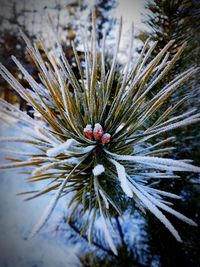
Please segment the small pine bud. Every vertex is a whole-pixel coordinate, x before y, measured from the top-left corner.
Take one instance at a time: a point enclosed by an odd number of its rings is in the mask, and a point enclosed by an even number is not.
[[[101,142],[105,144],[105,143],[109,143],[110,141],[110,137],[112,136],[108,133],[107,133],[103,134],[103,136],[101,138]]]
[[[93,130],[93,135],[95,139],[96,140],[100,140],[104,132],[102,126],[98,123],[96,124],[95,125],[95,126]]]
[[[95,176],[99,176],[100,175],[104,172],[105,172],[105,169],[103,165],[99,164],[97,165],[96,165],[92,171]]]
[[[86,127],[84,129],[85,134],[88,139],[92,140],[93,136],[92,126],[93,125],[90,124],[86,125]]]

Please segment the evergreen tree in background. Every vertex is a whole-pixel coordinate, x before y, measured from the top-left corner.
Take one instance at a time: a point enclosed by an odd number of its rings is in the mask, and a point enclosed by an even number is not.
[[[180,60],[177,62],[176,67],[172,69],[168,75],[167,79],[176,76],[176,68],[181,69],[186,69],[187,67],[192,65],[196,67],[200,65],[200,23],[199,25],[200,17],[200,1],[196,0],[155,0],[151,1],[147,1],[146,6],[146,18],[145,22],[148,28],[148,31],[144,31],[140,33],[139,38],[143,41],[150,37],[152,41],[158,41],[155,51],[153,51],[153,55],[157,54],[170,40],[174,39],[175,43],[171,49],[172,54],[175,54],[180,46],[181,46],[186,42],[188,43],[184,49],[184,53]],[[194,106],[194,99],[197,107],[199,107],[199,101],[197,95],[199,96],[200,77],[199,72],[194,76],[193,80],[187,83],[187,90],[191,90],[191,97],[196,97],[191,100]],[[187,102],[191,103],[190,101]]]
[[[172,46],[171,51],[172,55],[176,53],[179,48],[187,42],[184,48],[184,52],[180,59],[177,62],[175,66],[165,77],[165,82],[167,82],[173,77],[177,75],[176,69],[181,69],[182,71],[192,66],[199,67],[200,65],[200,23],[199,25],[200,17],[200,1],[196,0],[186,0],[182,1],[178,0],[160,0],[146,1],[146,14],[145,23],[149,30],[142,31],[139,35],[139,39],[145,42],[149,36],[152,41],[157,41],[155,52],[153,51],[152,56],[159,52],[170,40],[174,39],[176,43]],[[175,103],[178,99],[182,98],[188,93],[188,97],[183,102],[179,109],[187,110],[194,107],[200,110],[200,70],[185,84],[180,91],[175,93],[166,103],[166,108],[169,108],[171,104]],[[178,138],[177,143],[178,146],[184,146],[184,151],[187,157],[188,151],[192,151],[199,156],[196,147],[196,140],[199,135],[199,130],[197,127],[193,128],[189,127],[184,129],[180,134],[180,138]],[[153,93],[157,92],[162,84],[159,84]]]
[[[200,14],[199,1],[170,1],[165,0],[148,2],[147,8],[151,13],[146,21],[152,33],[146,32],[141,33],[140,38],[145,41],[148,36],[154,41],[158,40],[158,44],[152,53],[152,57],[158,54],[165,45],[172,39],[177,40],[170,50],[173,57],[186,39],[188,43],[184,54],[169,73],[156,88],[156,92],[177,75],[176,70],[185,70],[193,65],[199,66],[200,62],[199,52],[200,42],[200,33],[199,18]],[[185,234],[184,238],[189,240],[183,246],[173,240],[166,230],[153,218],[148,216],[149,226],[148,232],[149,236],[150,251],[146,257],[149,258],[148,266],[153,266],[151,258],[156,257],[160,258],[160,266],[192,266],[196,267],[200,261],[198,254],[198,247],[199,237],[198,230],[193,230],[194,234],[190,236],[191,230],[178,223],[179,230]],[[191,218],[199,209],[200,200],[198,194],[199,186],[187,184],[187,177],[179,182],[161,183],[165,189],[184,196],[183,203],[176,203],[176,205],[181,212],[186,214]],[[81,13],[86,11],[85,1],[80,1],[83,5],[81,6],[75,1],[65,7],[73,18],[72,23],[66,26],[61,19],[60,12],[62,8],[57,4],[51,9],[57,10],[56,16],[57,16],[56,28],[64,32],[67,40],[67,45],[64,50],[66,57],[70,62],[70,51],[73,55],[72,41],[79,42],[76,38],[77,21]],[[122,233],[122,244],[120,248],[118,257],[111,255],[109,262],[107,254],[105,258],[97,258],[97,262],[91,262],[92,255],[86,255],[82,257],[82,262],[84,266],[124,266],[142,266],[141,261],[135,256],[133,244],[129,249],[129,244],[123,243],[123,236],[126,233]],[[116,1],[107,1],[97,0],[95,5],[96,9],[96,15],[98,19],[97,30],[97,40],[102,40],[102,31],[105,27],[110,31],[115,23],[115,19],[109,17],[110,12],[116,4]],[[191,91],[190,98],[184,103],[187,108],[192,104],[199,108],[199,99],[198,95],[200,80],[198,72],[193,80],[189,81],[182,91],[187,90]],[[198,128],[189,128],[185,128],[184,143],[181,138],[183,133],[178,132],[182,146],[186,143],[185,151],[191,150],[191,144],[185,141],[190,134],[192,129],[195,139],[198,133]],[[175,98],[171,98],[166,104],[165,108],[175,102],[180,95],[175,94]],[[97,243],[101,245],[101,239],[96,232],[94,233]],[[73,66],[73,72],[79,77],[77,66]],[[114,79],[113,84],[113,88],[117,88],[116,84],[118,79]],[[119,232],[120,227],[117,227],[117,223],[118,217],[116,217],[116,228]],[[72,229],[77,226],[77,220],[75,220]],[[200,214],[196,214],[196,221],[198,222]],[[176,226],[178,222],[170,218]],[[79,56],[81,61],[81,54],[77,51]],[[71,63],[75,63],[74,56]],[[109,62],[105,67],[107,72],[107,65],[110,66]],[[100,71],[97,68],[97,77]],[[191,157],[189,153],[185,158]],[[198,151],[192,151],[198,155]],[[194,147],[196,145],[193,140]],[[183,154],[180,158],[184,158]],[[148,126],[145,123],[144,127]],[[195,129],[197,133],[194,134]]]
[[[94,0],[95,4],[96,16],[98,20],[97,27],[97,39],[100,40],[103,38],[103,32],[105,29],[106,27],[106,31],[109,33],[111,32],[113,28],[116,23],[116,18],[115,18],[110,14],[113,9],[116,8],[117,4],[117,1],[115,0],[108,1],[100,0]],[[92,17],[92,10],[90,13],[90,21]],[[90,29],[91,31],[91,26]]]
[[[80,38],[78,38],[80,28],[86,25],[87,33],[89,38],[91,33],[91,28],[89,28],[89,22],[91,14],[90,10],[91,2],[86,0],[71,1],[67,3],[63,0],[55,0],[50,3],[44,2],[43,5],[38,5],[38,0],[34,2],[26,2],[25,0],[23,6],[17,5],[17,0],[12,0],[8,2],[3,0],[2,5],[2,10],[0,10],[0,21],[1,25],[0,32],[1,37],[0,44],[0,54],[2,63],[9,68],[13,69],[12,73],[16,73],[18,77],[18,73],[16,68],[10,59],[11,55],[16,54],[21,60],[21,56],[24,52],[25,44],[20,35],[19,30],[20,28],[33,41],[37,35],[42,36],[44,40],[48,42],[49,36],[44,34],[49,31],[44,31],[48,26],[48,15],[49,15],[54,25],[55,30],[61,36],[62,44],[65,54],[76,73],[78,73],[78,68],[76,65],[72,47],[72,42],[79,46],[80,42]],[[97,0],[95,3],[96,14],[99,19],[98,21],[97,30],[98,40],[102,39],[101,32],[105,26],[109,32],[114,26],[116,21],[113,16],[109,16],[112,9],[116,7],[116,1],[114,0],[108,2]],[[3,98],[11,103],[19,103],[20,107],[22,110],[26,109],[26,102],[20,97],[16,95],[14,91],[1,80],[0,83],[0,98]],[[36,70],[29,58],[27,55],[26,60],[26,64],[33,75]],[[83,58],[83,53],[78,51],[79,56]],[[105,64],[109,65],[109,58]],[[47,45],[48,49],[51,49],[48,43]],[[24,79],[20,76],[19,81]]]
[[[146,8],[146,20],[145,22],[148,27],[148,31],[144,31],[140,33],[139,38],[145,42],[149,36],[154,41],[158,41],[157,45],[152,54],[157,53],[165,46],[168,41],[174,39],[175,43],[171,49],[172,54],[175,54],[180,47],[187,41],[187,45],[184,49],[184,53],[176,64],[176,67],[171,70],[164,79],[168,80],[177,75],[176,68],[184,70],[192,66],[200,67],[200,1],[188,0],[178,1],[180,0],[154,0],[152,1],[147,1]],[[152,217],[148,216],[148,226],[147,230],[149,238],[149,246],[151,251],[149,255],[151,257],[157,258],[160,266],[164,267],[173,266],[200,266],[200,259],[198,251],[200,238],[199,231],[190,232],[185,228],[181,227],[184,234],[184,241],[183,245],[178,244],[171,239],[164,229],[158,226],[156,221]],[[170,187],[174,192],[178,192],[183,196],[184,202],[178,204],[180,209],[189,215],[195,210],[200,210],[199,201],[199,193],[200,187],[197,180],[191,180],[192,176],[182,176],[180,180],[167,185],[167,183],[162,181],[162,186],[168,191]],[[194,127],[186,127],[180,131],[176,131],[177,139],[175,146],[185,148],[172,156],[176,158],[178,156],[192,158],[198,163],[200,151],[198,143],[199,139],[199,126]],[[189,92],[189,96],[183,103],[177,111],[180,113],[181,109],[187,109],[196,108],[200,110],[200,71],[183,86],[181,91],[176,93],[166,105],[169,106],[177,100],[177,98],[183,97]],[[200,224],[200,214],[196,213],[197,224]],[[170,247],[165,245],[170,243]]]

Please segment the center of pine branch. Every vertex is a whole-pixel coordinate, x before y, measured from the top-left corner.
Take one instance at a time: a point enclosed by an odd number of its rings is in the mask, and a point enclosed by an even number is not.
[[[108,133],[104,132],[103,128],[102,127],[99,123],[96,123],[93,128],[91,124],[86,125],[86,127],[84,129],[85,134],[88,139],[97,141],[97,143],[99,143],[106,144],[110,142],[111,135]]]

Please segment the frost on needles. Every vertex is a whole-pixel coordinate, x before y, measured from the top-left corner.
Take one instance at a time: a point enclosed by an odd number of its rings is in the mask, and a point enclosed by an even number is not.
[[[83,218],[86,223],[81,231],[86,233],[90,242],[97,217],[101,217],[103,225],[103,230],[109,246],[113,253],[117,255],[117,250],[112,232],[112,219],[113,209],[118,216],[123,216],[123,203],[119,203],[119,196],[124,196],[124,201],[131,197],[133,205],[142,207],[148,210],[162,222],[177,240],[181,241],[180,235],[162,211],[167,212],[195,227],[196,223],[171,207],[171,201],[165,199],[179,199],[179,196],[152,186],[152,180],[160,181],[162,179],[170,180],[179,178],[178,172],[200,172],[200,168],[185,160],[177,159],[171,159],[166,155],[176,148],[172,145],[176,137],[170,135],[172,130],[192,124],[200,121],[200,114],[193,109],[178,115],[178,106],[187,99],[187,95],[169,108],[165,109],[164,104],[180,86],[197,71],[193,67],[179,74],[149,99],[149,94],[173,67],[184,49],[185,44],[180,47],[175,55],[169,56],[174,40],[170,41],[153,59],[149,60],[152,52],[156,46],[156,42],[147,41],[137,59],[132,61],[133,47],[133,26],[131,30],[128,62],[119,71],[117,59],[122,29],[122,20],[120,20],[110,68],[106,68],[106,31],[101,41],[101,46],[97,48],[96,31],[96,19],[93,13],[93,23],[92,34],[89,40],[83,37],[84,53],[84,64],[82,64],[74,44],[72,46],[77,67],[78,73],[74,72],[65,55],[55,32],[54,36],[55,47],[50,51],[40,40],[37,44],[32,45],[24,33],[22,35],[30,55],[38,68],[39,82],[35,80],[14,56],[12,58],[32,90],[26,88],[0,63],[0,74],[14,89],[27,102],[40,114],[45,122],[43,125],[7,102],[0,100],[0,112],[9,117],[24,123],[25,127],[21,131],[21,136],[1,137],[0,141],[6,143],[24,143],[37,152],[27,152],[20,150],[4,149],[4,153],[13,154],[8,163],[1,165],[1,169],[31,168],[28,180],[37,184],[41,180],[46,181],[46,188],[39,188],[38,192],[29,192],[28,200],[53,192],[52,199],[33,230],[31,236],[37,233],[48,220],[60,198],[73,191],[73,195],[69,202],[69,210],[72,217],[78,209],[82,209]],[[162,139],[163,133],[168,133],[168,138]],[[38,43],[42,49],[43,57],[37,45]],[[154,116],[159,112],[160,116]]]

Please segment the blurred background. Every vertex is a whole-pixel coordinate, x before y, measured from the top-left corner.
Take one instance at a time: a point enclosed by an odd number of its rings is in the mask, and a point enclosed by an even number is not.
[[[83,56],[83,48],[81,38],[83,27],[87,29],[88,39],[91,32],[91,11],[95,7],[97,19],[97,32],[99,43],[102,37],[102,30],[107,29],[108,33],[107,40],[107,64],[110,65],[112,52],[112,46],[120,16],[123,16],[123,35],[120,47],[119,63],[124,64],[127,59],[127,52],[131,23],[134,22],[135,39],[133,61],[137,58],[145,42],[149,37],[154,41],[158,41],[154,56],[171,40],[175,38],[175,43],[171,49],[172,55],[187,40],[187,46],[181,58],[162,83],[156,88],[154,93],[166,83],[182,71],[192,66],[200,67],[200,0],[112,0],[108,1],[102,0],[13,0],[0,0],[0,60],[24,86],[28,86],[11,59],[11,55],[14,55],[20,60],[31,75],[37,80],[37,70],[25,49],[25,44],[20,35],[20,29],[25,32],[32,42],[37,43],[37,38],[42,38],[50,51],[52,43],[51,31],[48,23],[50,19],[59,35],[66,56],[73,68],[74,72],[78,72],[72,49],[72,40],[76,44],[80,58]],[[25,174],[8,173],[1,173],[0,188],[0,266],[4,267],[22,267],[81,266],[90,267],[111,266],[126,267],[130,266],[171,267],[175,266],[190,267],[200,267],[200,234],[199,227],[193,228],[173,218],[169,218],[179,231],[184,243],[178,243],[158,220],[147,213],[145,217],[130,203],[124,212],[124,221],[116,218],[118,231],[121,241],[118,245],[119,256],[114,256],[107,246],[100,229],[96,228],[94,244],[90,247],[85,237],[78,234],[82,218],[75,218],[68,227],[66,223],[67,213],[64,202],[59,204],[51,220],[39,236],[30,241],[26,240],[27,233],[49,200],[47,197],[26,203],[15,194],[34,185],[25,185]],[[192,219],[200,225],[200,177],[196,174],[183,175],[180,180],[160,182],[160,187],[182,196],[182,200],[175,203],[175,208]],[[199,125],[193,125],[174,131],[178,137],[176,143],[177,150],[170,157],[184,159],[193,159],[195,164],[200,165],[200,148],[199,144],[200,130]],[[179,89],[166,104],[166,108],[187,94],[188,98],[179,109],[179,113],[194,107],[200,112],[200,70],[197,74]],[[0,97],[15,105],[36,119],[43,120],[1,77],[0,82]],[[19,135],[13,125],[13,129],[0,127],[1,135]]]

